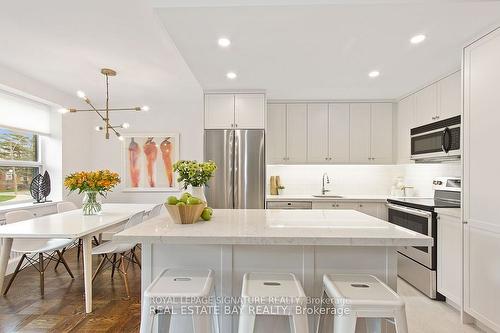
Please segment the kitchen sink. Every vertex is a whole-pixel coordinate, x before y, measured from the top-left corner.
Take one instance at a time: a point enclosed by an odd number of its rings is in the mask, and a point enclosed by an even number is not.
[[[318,194],[316,195],[312,195],[313,197],[324,198],[343,198],[343,196],[338,195],[322,194]]]

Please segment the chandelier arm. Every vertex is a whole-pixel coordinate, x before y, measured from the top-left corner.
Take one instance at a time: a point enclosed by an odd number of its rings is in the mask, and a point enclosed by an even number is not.
[[[84,101],[86,101],[86,103],[90,105],[92,109],[93,110],[88,110],[90,111],[94,111],[100,116],[103,121],[106,121],[106,118],[102,116],[100,112],[94,107],[88,98]],[[84,111],[85,110],[81,110],[79,111]],[[76,110],[78,111],[80,110]]]
[[[140,111],[140,107],[135,107],[131,108],[111,108],[107,110],[109,111]],[[106,111],[106,109],[70,109],[74,112],[87,112],[102,111]]]

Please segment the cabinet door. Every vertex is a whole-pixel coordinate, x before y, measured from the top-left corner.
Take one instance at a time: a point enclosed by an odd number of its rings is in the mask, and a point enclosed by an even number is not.
[[[235,127],[239,128],[250,129],[263,129],[265,120],[265,101],[264,94],[235,94]]]
[[[287,151],[287,161],[291,163],[302,163],[307,162],[307,108],[306,104],[287,104],[287,131],[286,129],[287,137],[286,143]]]
[[[461,305],[461,298],[462,288],[461,283],[462,269],[461,265],[462,255],[462,239],[461,230],[462,226],[460,218],[441,214],[438,216],[437,247],[437,288],[439,292],[448,298],[457,305]]]
[[[234,124],[234,94],[206,94],[205,97],[205,129],[222,129],[233,128]]]
[[[369,103],[357,103],[353,104],[350,104],[350,163],[371,163],[370,157],[371,123],[371,108]]]
[[[438,114],[439,120],[441,120],[456,116],[461,114],[461,70],[443,79],[438,82],[439,110]]]
[[[500,124],[500,113],[498,109],[500,102],[500,30],[491,33],[464,49],[464,139],[463,160],[464,164],[463,199],[463,213],[466,223],[464,233],[465,280],[464,285],[464,310],[475,317],[495,331],[500,331],[500,320],[498,302],[500,295],[500,282],[499,278],[500,266],[500,209],[498,209],[498,189],[500,185],[500,178],[496,177],[500,158],[494,147],[494,143],[498,141],[498,124]]]
[[[307,138],[307,162],[329,162],[328,143],[328,133],[329,129],[328,114],[328,104],[308,104],[307,109]]]
[[[437,84],[435,83],[415,93],[416,119],[416,126],[420,126],[436,121],[437,113]]]
[[[286,163],[286,104],[268,104],[267,120],[266,142],[267,152],[267,159],[268,163]]]
[[[355,210],[371,216],[374,217],[378,218],[378,204],[376,203],[361,202],[353,204],[355,205]]]
[[[331,162],[336,163],[349,163],[350,133],[350,114],[349,116],[350,108],[348,103],[336,103],[334,104],[329,104],[329,157]]]
[[[379,164],[387,164],[393,162],[393,107],[392,103],[375,103],[371,105],[371,155],[372,163]]]
[[[410,131],[413,126],[414,121],[415,105],[415,95],[411,95],[399,101],[398,105],[397,118],[397,163],[402,164],[406,164],[410,163],[411,152],[411,148]]]
[[[323,202],[313,202],[312,205],[312,209],[356,209],[356,204],[351,202],[333,201],[327,201]]]

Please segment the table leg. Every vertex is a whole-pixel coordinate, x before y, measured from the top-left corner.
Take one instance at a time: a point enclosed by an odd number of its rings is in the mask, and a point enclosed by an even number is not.
[[[92,313],[92,236],[88,235],[83,238],[83,251],[84,273],[85,299],[86,313]]]
[[[11,238],[4,238],[3,241],[2,247],[0,253],[0,292],[2,292],[4,279],[10,256],[11,249],[13,241],[13,239]]]

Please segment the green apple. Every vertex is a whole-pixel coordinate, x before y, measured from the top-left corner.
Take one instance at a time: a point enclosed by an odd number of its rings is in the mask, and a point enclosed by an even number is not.
[[[187,200],[187,204],[190,205],[197,205],[202,203],[202,200],[198,198],[194,197],[189,197]]]
[[[178,201],[177,197],[173,196],[169,196],[167,199],[167,204],[170,205],[175,205],[179,202]]]
[[[184,193],[183,193],[179,200],[180,201],[186,203],[187,203],[188,198],[192,197],[190,196],[192,195],[186,192]]]
[[[185,206],[186,204],[184,202],[180,201],[178,202],[177,202],[176,206]]]
[[[212,208],[208,207],[205,207],[201,215],[201,218],[205,221],[210,221],[212,217],[213,213],[213,212]]]

